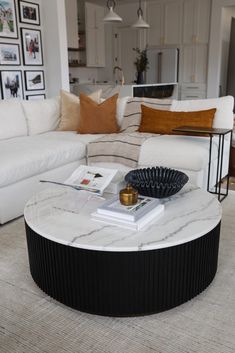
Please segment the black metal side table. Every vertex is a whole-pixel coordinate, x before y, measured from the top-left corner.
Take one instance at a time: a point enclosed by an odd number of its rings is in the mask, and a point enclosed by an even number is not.
[[[229,172],[225,175],[223,179],[226,179],[226,186],[225,193],[221,192],[222,174],[223,163],[224,151],[224,143],[225,135],[230,134],[230,147],[232,142],[232,129],[209,128],[198,127],[182,126],[179,127],[174,129],[171,131],[177,132],[181,132],[193,134],[204,135],[202,134],[209,135],[210,139],[209,151],[208,174],[207,187],[207,191],[214,194],[218,195],[218,199],[220,202],[226,198],[228,194],[229,178]],[[212,142],[214,135],[219,137],[218,147],[216,175],[216,183],[212,186],[215,188],[212,192],[210,184],[211,165],[212,151]],[[230,157],[228,161],[229,164]],[[228,169],[229,171],[229,166]]]

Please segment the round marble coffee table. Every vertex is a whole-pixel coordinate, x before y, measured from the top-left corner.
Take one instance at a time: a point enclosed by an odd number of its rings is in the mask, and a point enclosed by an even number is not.
[[[150,226],[147,230],[138,232],[117,227],[91,220],[90,214],[104,201],[90,194],[88,202],[84,192],[79,192],[68,188],[56,186],[38,193],[27,203],[24,214],[25,218],[30,268],[31,274],[34,280],[43,291],[55,299],[69,306],[86,312],[104,315],[119,316],[125,316],[155,313],[172,308],[194,297],[206,288],[214,278],[217,268],[221,214],[221,206],[213,195],[191,185],[186,185],[179,193],[168,199],[164,199],[165,209],[163,216]]]

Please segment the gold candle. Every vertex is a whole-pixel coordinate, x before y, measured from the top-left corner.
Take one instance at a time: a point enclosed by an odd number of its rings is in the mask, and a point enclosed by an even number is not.
[[[120,203],[126,206],[128,206],[136,204],[138,199],[138,191],[134,189],[131,185],[128,184],[126,188],[120,191],[119,195]]]

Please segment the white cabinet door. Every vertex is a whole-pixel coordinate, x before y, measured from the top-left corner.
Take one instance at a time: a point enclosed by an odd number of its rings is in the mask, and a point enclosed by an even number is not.
[[[135,47],[139,47],[139,42],[138,31],[132,30],[128,27],[117,27],[114,32],[115,32],[114,36],[115,42],[115,55],[114,66],[118,66],[122,68],[124,76],[125,82],[127,84],[133,83],[136,78],[136,69],[134,64],[137,53],[132,49]],[[118,72],[117,75],[118,77]]]
[[[147,21],[150,25],[150,28],[148,30],[148,36],[147,41],[149,46],[172,45],[176,45],[180,44],[181,38],[181,22],[182,4],[181,0],[162,0],[160,1],[151,1],[147,3]]]
[[[187,83],[206,83],[207,77],[207,60],[208,56],[207,53],[208,49],[207,45],[197,45],[193,46],[186,46],[182,49],[181,58],[182,81],[182,82]]]
[[[147,22],[149,23],[150,27],[147,31],[148,31],[147,36],[147,42],[149,46],[159,46],[162,44],[163,40],[163,28],[162,30],[163,24],[163,4],[155,1],[149,1],[147,5]]]
[[[78,28],[77,9],[77,0],[65,0],[66,17],[66,21],[67,37],[68,48],[72,48],[77,49],[78,47]]]
[[[86,59],[88,67],[105,67],[105,46],[104,25],[103,21],[104,13],[104,8],[101,6],[89,3],[85,3],[85,8],[86,30]]]
[[[210,12],[211,0],[184,0],[183,5],[183,44],[207,44],[209,40],[210,16]]]
[[[176,45],[180,44],[181,40],[181,12],[182,14],[181,5],[181,1],[179,0],[173,0],[169,1],[164,1],[163,23],[163,35],[162,44],[167,45]]]

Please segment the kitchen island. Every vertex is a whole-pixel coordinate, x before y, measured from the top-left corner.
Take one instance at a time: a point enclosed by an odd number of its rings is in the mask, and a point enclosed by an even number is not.
[[[96,83],[84,83],[71,85],[71,92],[77,95],[81,93],[89,94],[97,90],[102,89],[102,98],[104,99],[108,98],[117,93],[118,93],[120,98],[125,96],[138,97],[161,98],[167,98],[178,99],[178,84],[174,82],[175,83],[164,83],[148,84],[144,84],[140,85],[132,84],[121,85],[110,82],[104,83],[98,82]]]

